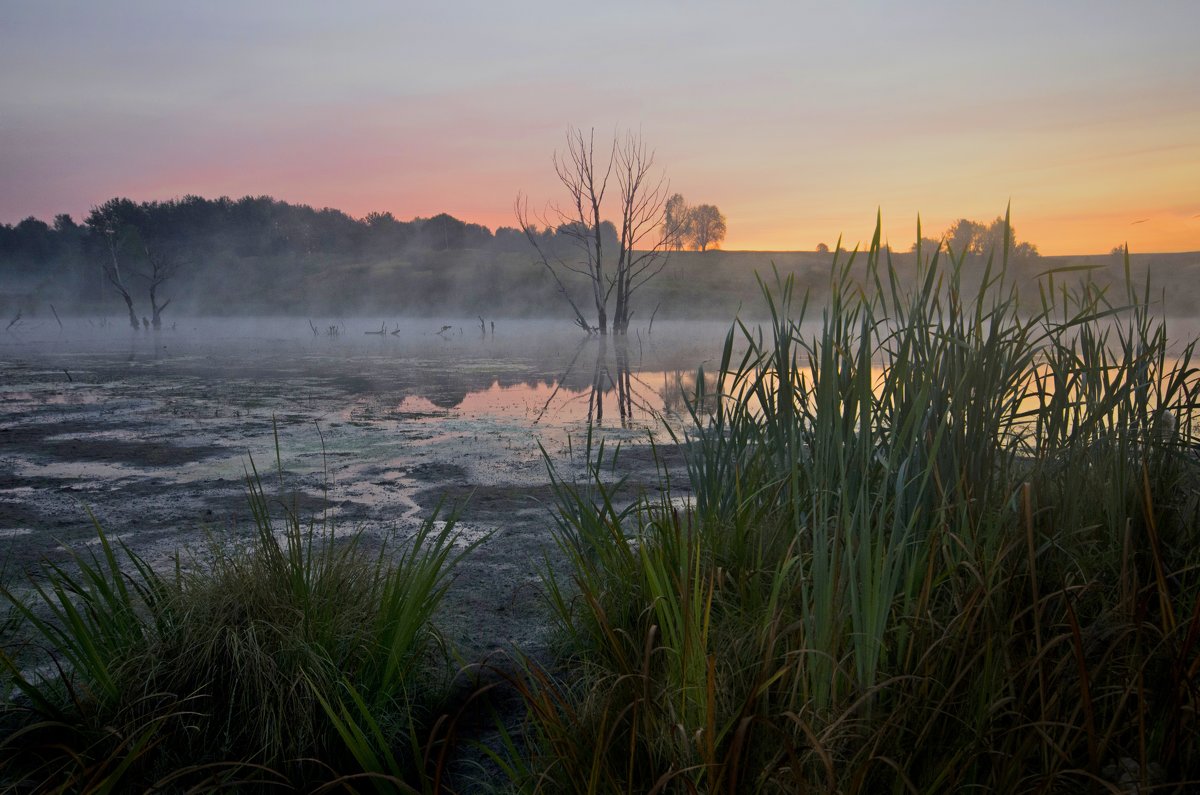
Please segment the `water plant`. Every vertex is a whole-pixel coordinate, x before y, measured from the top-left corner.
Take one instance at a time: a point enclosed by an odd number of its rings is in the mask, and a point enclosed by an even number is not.
[[[878,227],[868,253],[834,263],[829,302],[814,321],[788,279],[762,285],[771,323],[755,330],[739,322],[729,331],[714,388],[697,376],[685,448],[688,480],[629,501],[596,463],[582,483],[554,478],[565,573],[548,566],[545,581],[564,646],[557,668],[533,664],[517,682],[528,708],[529,758],[503,761],[518,788],[544,792],[950,792],[972,787],[989,791],[1175,791],[1200,784],[1197,708],[1200,688],[1200,463],[1196,444],[1200,386],[1192,342],[1176,346],[1155,314],[1149,285],[1114,287],[1047,272],[1032,306],[1008,278],[1005,250],[984,261],[937,252],[902,270],[881,245]]]
[[[15,691],[4,707],[0,760],[4,782],[23,790],[112,791],[137,787],[310,789],[324,782],[332,787],[350,781],[391,791],[423,791],[433,779],[427,768],[443,738],[436,710],[449,682],[448,657],[432,619],[448,584],[448,572],[465,551],[453,548],[454,521],[427,520],[410,540],[392,539],[373,549],[363,529],[337,536],[330,521],[304,520],[295,507],[269,499],[256,470],[246,478],[253,533],[239,542],[211,538],[205,554],[175,555],[173,570],[161,572],[123,544],[114,544],[97,522],[97,543],[91,553],[71,552],[67,564],[46,562],[23,593],[7,587],[0,593],[23,622],[12,634],[25,645],[10,645],[0,657]]]

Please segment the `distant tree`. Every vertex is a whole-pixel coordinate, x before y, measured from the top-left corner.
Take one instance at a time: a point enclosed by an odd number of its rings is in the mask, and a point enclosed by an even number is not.
[[[446,213],[442,213],[418,223],[419,227],[417,238],[419,243],[435,251],[485,247],[490,244],[492,237],[490,230],[484,226],[466,223]]]
[[[821,241],[816,247],[816,252],[821,254],[829,253],[829,249],[828,245]]]
[[[172,231],[177,236],[193,222],[198,210],[202,211],[205,200],[193,196],[182,201],[144,203],[138,206],[126,199],[114,199],[92,210],[86,224],[104,237],[106,254],[102,261],[102,268],[106,279],[120,294],[127,307],[130,323],[135,330],[146,325],[138,321],[131,292],[130,276],[145,280],[148,288],[152,319],[149,325],[156,329],[161,328],[161,315],[173,299],[161,300],[160,288],[177,273],[177,260],[167,252],[171,245],[168,233]]]
[[[391,212],[370,212],[363,219],[367,226],[373,228],[389,228],[400,222],[398,222]]]
[[[725,218],[715,205],[700,205],[692,209],[690,216],[690,239],[694,246],[702,252],[706,251],[709,247],[716,247],[724,240],[727,230]]]
[[[398,249],[403,248],[412,239],[414,232],[412,224],[399,221],[389,212],[371,212],[362,221],[365,226],[365,243],[367,248],[378,253],[391,253]]]
[[[667,201],[665,205],[663,228],[663,236],[668,248],[677,251],[682,249],[691,236],[692,211],[681,194],[675,193]]]
[[[944,237],[947,246],[953,255],[957,257],[969,254],[976,254],[980,253],[986,229],[982,224],[963,218],[955,222],[946,233]]]
[[[943,238],[944,244],[954,258],[970,254],[979,256],[992,255],[999,259],[1003,254],[1007,242],[1007,255],[1010,260],[1028,260],[1039,256],[1036,245],[1016,240],[1015,228],[1008,224],[1004,217],[997,217],[989,224],[960,219],[948,229]],[[923,251],[932,241],[924,240],[922,244]],[[930,246],[929,251],[936,250]]]
[[[522,252],[527,250],[528,242],[524,232],[513,227],[502,226],[495,230],[493,241],[494,250],[510,252]]]
[[[170,297],[159,304],[158,289],[175,274],[175,264],[161,252],[153,252],[147,247],[145,252],[149,267],[149,271],[145,276],[149,285],[149,295],[152,311],[151,325],[156,330],[161,329],[161,314],[171,302]]]
[[[936,252],[940,250],[944,252],[945,246],[945,241],[926,237],[922,237],[919,241],[915,241],[909,251],[916,253],[919,249],[923,256],[930,257]]]
[[[53,227],[55,232],[64,235],[71,235],[78,232],[79,227],[69,214],[57,214],[53,220]]]
[[[1007,245],[1007,255],[1010,260],[1026,260],[1039,256],[1036,245],[1026,242],[1017,241],[1015,233],[1015,229],[1004,217],[998,216],[986,227],[977,243],[974,253],[982,255],[993,254],[998,260],[1003,254]]]
[[[105,277],[121,296],[127,308],[131,327],[136,331],[141,328],[131,293],[121,270],[121,258],[118,251],[130,237],[133,228],[122,225],[121,215],[122,207],[116,199],[99,207],[94,208],[88,218],[88,224],[104,237],[107,249],[108,259],[102,262],[102,267]]]

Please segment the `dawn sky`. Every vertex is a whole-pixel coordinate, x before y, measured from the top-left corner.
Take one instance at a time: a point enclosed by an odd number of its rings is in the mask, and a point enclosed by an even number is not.
[[[252,194],[341,209],[357,217],[383,209],[404,220],[443,212],[492,227],[515,224],[511,205],[520,190],[536,203],[562,198],[550,164],[568,125],[595,128],[599,139],[628,128],[641,131],[672,183],[691,203],[716,203],[728,218],[727,249],[812,249],[819,243],[867,241],[878,207],[893,246],[911,245],[918,211],[927,235],[937,235],[958,217],[991,220],[1011,201],[1016,234],[1049,254],[1105,252],[1127,240],[1135,252],[1200,250],[1200,2],[1033,2],[536,3],[256,2],[73,2],[0,0],[0,223],[67,212],[79,219],[95,204],[118,195],[140,200]]]

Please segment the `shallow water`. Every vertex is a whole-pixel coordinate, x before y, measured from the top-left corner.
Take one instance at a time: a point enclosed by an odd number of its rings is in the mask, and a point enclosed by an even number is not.
[[[298,493],[302,509],[322,512],[348,526],[410,524],[422,518],[442,487],[509,489],[511,498],[548,481],[543,449],[558,468],[578,465],[580,443],[590,425],[606,438],[635,445],[679,422],[679,386],[718,355],[726,324],[661,322],[630,335],[623,348],[614,340],[590,339],[563,321],[488,321],[482,334],[478,320],[312,320],[281,317],[255,321],[204,318],[180,320],[159,332],[135,332],[116,323],[85,319],[23,327],[0,337],[0,546],[8,563],[21,563],[58,548],[58,539],[87,541],[94,533],[88,511],[113,532],[130,532],[136,547],[170,549],[203,527],[232,527],[245,518],[243,478],[251,465],[274,474],[277,439],[285,491]]]

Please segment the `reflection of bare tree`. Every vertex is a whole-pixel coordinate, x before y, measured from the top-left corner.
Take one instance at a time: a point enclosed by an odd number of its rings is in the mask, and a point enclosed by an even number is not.
[[[595,427],[603,425],[606,412],[611,411],[611,401],[615,395],[618,421],[622,428],[631,428],[637,411],[647,418],[658,415],[659,392],[636,374],[631,363],[630,348],[626,339],[619,337],[594,337],[589,340],[583,340],[559,378],[554,389],[541,408],[534,420],[535,425],[550,411],[557,398],[564,392],[573,395],[566,401],[587,398],[587,422]],[[572,376],[583,349],[590,344],[596,344],[596,354],[590,376],[586,382]]]
[[[630,351],[627,339],[615,336],[612,341],[613,355],[611,364],[607,355],[609,342],[606,338],[600,338],[589,396],[588,422],[597,426],[603,425],[605,401],[608,396],[615,394],[620,427],[629,428],[633,424],[635,407],[649,417],[658,414],[651,402],[646,400],[639,392],[655,395],[653,388],[634,375],[630,362]]]
[[[540,421],[569,378],[574,367],[583,349],[587,343],[586,339],[580,341],[573,355],[564,372],[557,382],[552,392],[533,421],[534,426]]]
[[[715,373],[703,373],[703,391],[698,394],[697,390],[699,371],[687,371],[677,370],[670,373],[663,373],[663,382],[657,393],[663,402],[663,410],[669,414],[684,416],[690,411],[689,406],[695,404],[698,396],[703,395],[702,404],[696,408],[703,412],[711,412],[715,407],[717,378]]]

